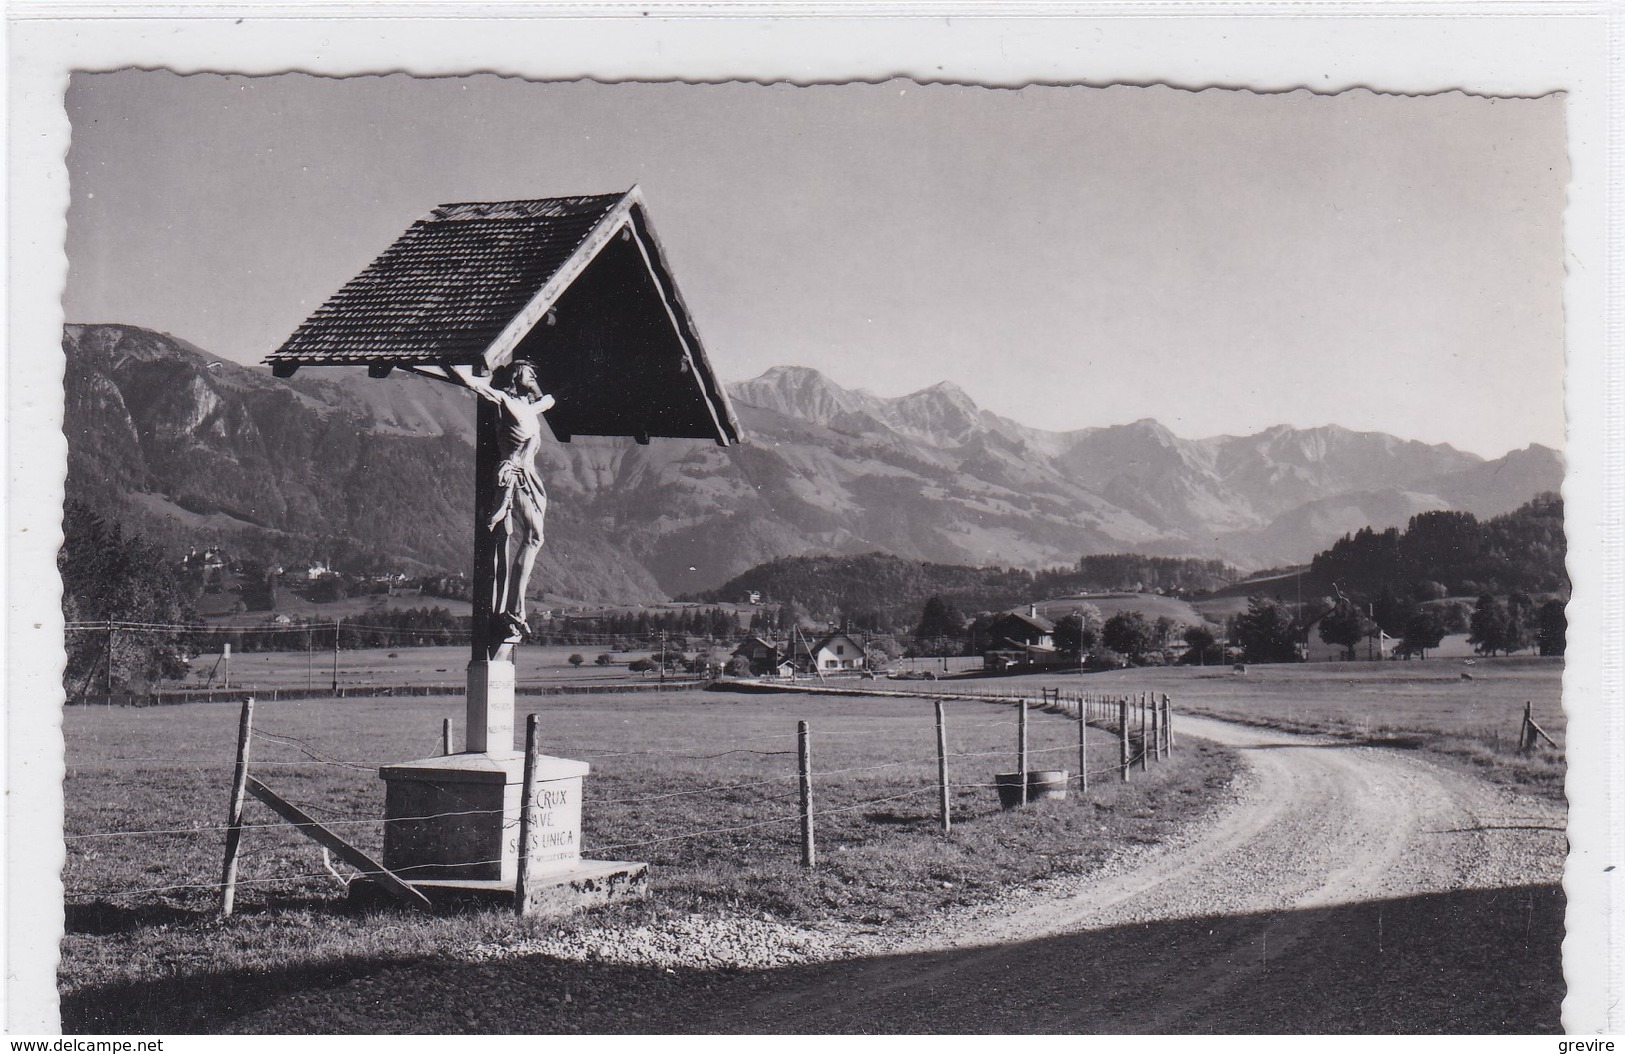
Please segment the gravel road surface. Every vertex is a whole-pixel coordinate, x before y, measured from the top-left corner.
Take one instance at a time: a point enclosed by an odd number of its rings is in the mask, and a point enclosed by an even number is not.
[[[1123,857],[1083,880],[1023,895],[952,921],[939,931],[871,939],[875,949],[855,967],[826,971],[825,985],[795,984],[718,1012],[696,1030],[1189,1033],[1219,1031],[1558,1031],[1564,811],[1558,803],[1526,797],[1406,753],[1185,717],[1178,729],[1240,750],[1249,771],[1233,805],[1177,842]]]
[[[1176,730],[1236,748],[1246,764],[1232,801],[1172,841],[1129,849],[1092,874],[1013,891],[995,903],[884,929],[808,929],[770,920],[692,917],[645,930],[600,930],[471,949],[462,967],[424,964],[354,982],[338,990],[350,1029],[399,1027],[412,1012],[407,993],[429,981],[483,991],[486,1011],[470,1030],[508,1032],[769,1033],[1559,1033],[1565,811],[1560,803],[1516,793],[1413,753],[1185,717]],[[321,1008],[308,1004],[312,1028],[323,1020]]]

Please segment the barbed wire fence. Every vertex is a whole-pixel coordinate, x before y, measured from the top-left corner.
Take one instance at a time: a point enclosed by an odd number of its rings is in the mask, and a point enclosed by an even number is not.
[[[1132,772],[1168,758],[1175,747],[1168,695],[1090,693],[1041,688],[1034,692],[973,692],[933,695],[936,751],[818,769],[813,758],[840,757],[842,740],[873,738],[873,731],[800,722],[795,732],[757,735],[706,753],[651,748],[582,750],[578,757],[611,776],[605,796],[587,795],[583,808],[605,814],[604,823],[692,799],[732,804],[729,821],[582,847],[599,855],[654,851],[667,861],[682,860],[684,844],[704,858],[716,841],[782,827],[783,853],[799,839],[802,864],[816,867],[818,831],[833,821],[879,823],[906,802],[919,802],[912,818],[952,835],[956,796],[995,791],[1006,809],[1071,793],[1087,802],[1091,784],[1131,781]],[[275,779],[308,822],[245,817],[240,793],[233,796],[225,823],[202,822],[68,832],[64,883],[70,905],[158,897],[194,911],[210,895],[227,900],[239,885],[291,896],[329,897],[361,878],[378,880],[388,874],[375,861],[385,824],[375,788],[370,792],[356,778],[399,760],[354,757],[289,729],[252,728],[253,768]],[[76,882],[104,854],[147,857],[142,882]],[[668,790],[650,775],[665,767],[710,769],[724,758],[753,768],[732,780],[696,779]],[[1076,742],[1028,746],[1029,716],[1040,712],[1064,719],[1077,728]],[[207,880],[211,858],[233,839],[244,839],[240,875],[228,864],[218,881]],[[319,826],[362,848],[360,858],[335,860],[329,846],[308,841]],[[104,761],[198,769],[196,757],[112,755]],[[1014,707],[1015,715],[988,721],[949,711],[957,705]],[[1117,742],[1116,757],[1108,764],[1090,761],[1091,732]],[[396,819],[406,821],[502,814],[464,802],[470,807]],[[448,747],[443,729],[426,729],[421,743],[427,756]],[[183,843],[181,848],[151,853],[153,843]],[[624,792],[633,781],[650,785],[649,793]],[[505,833],[520,821],[503,816]],[[990,741],[1014,733],[1005,746]],[[463,867],[501,861],[467,861]]]

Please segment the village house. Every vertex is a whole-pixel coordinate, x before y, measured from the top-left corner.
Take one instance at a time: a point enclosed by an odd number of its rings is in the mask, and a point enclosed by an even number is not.
[[[749,637],[734,650],[729,659],[743,658],[748,664],[751,675],[758,676],[777,674],[781,665],[788,663],[787,648],[770,642],[760,636],[753,635]]]
[[[221,549],[214,547],[207,547],[200,553],[194,545],[182,562],[184,567],[188,570],[201,570],[205,572],[217,572],[225,568],[225,555]]]
[[[815,668],[822,672],[867,669],[867,652],[861,641],[843,632],[834,632],[821,639],[811,649]]]
[[[995,620],[988,631],[990,646],[984,653],[984,669],[993,672],[1006,672],[1018,669],[1035,669],[1062,664],[1063,659],[1056,648],[1054,638],[1055,624],[1037,613],[1036,605],[1030,605],[1026,612],[1014,610],[1005,613]]]

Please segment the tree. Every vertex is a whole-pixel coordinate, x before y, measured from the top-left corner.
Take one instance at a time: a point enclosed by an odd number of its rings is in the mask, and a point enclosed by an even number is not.
[[[784,633],[790,633],[799,629],[803,618],[803,613],[799,605],[793,599],[786,599],[780,604],[777,614],[777,629]]]
[[[1235,617],[1235,638],[1242,648],[1246,661],[1258,663],[1295,661],[1297,657],[1297,630],[1291,618],[1281,606],[1266,598],[1254,597],[1249,599],[1249,611]]]
[[[1187,659],[1193,657],[1196,664],[1205,665],[1216,650],[1217,640],[1213,631],[1204,624],[1186,626],[1182,636],[1189,648]],[[1222,661],[1221,653],[1215,661]]]
[[[939,596],[932,596],[925,602],[920,619],[914,633],[916,654],[927,655],[951,655],[960,653],[965,633],[964,619],[954,605]]]
[[[1479,655],[1493,656],[1506,647],[1508,637],[1509,615],[1505,605],[1491,595],[1485,594],[1479,598],[1469,622],[1470,633],[1468,641]]]
[[[1137,662],[1155,646],[1153,627],[1147,622],[1143,614],[1137,611],[1123,611],[1113,616],[1105,622],[1102,632],[1102,641],[1106,647],[1125,656],[1132,662]]]
[[[627,664],[627,669],[632,672],[637,672],[641,674],[650,672],[656,668],[656,664],[647,659],[637,659]]]
[[[896,659],[902,656],[904,649],[896,639],[889,636],[881,635],[869,638],[865,645],[865,660],[868,668],[877,671],[886,671]]]
[[[585,661],[584,656],[579,653],[572,653],[567,660],[572,667],[580,667]]]
[[[1056,622],[1053,637],[1056,649],[1062,654],[1074,656],[1081,656],[1093,642],[1092,638],[1086,642],[1086,631],[1083,617],[1075,612],[1064,616]]]
[[[1415,610],[1413,605],[1403,600],[1385,584],[1372,604],[1372,613],[1376,626],[1391,637],[1401,636],[1405,625]]]
[[[70,623],[134,622],[164,628],[107,632],[69,626],[65,639],[64,687],[74,694],[95,685],[98,689],[110,681],[117,690],[162,679],[185,677],[185,627],[200,624],[191,606],[191,593],[183,573],[165,558],[160,546],[133,535],[126,536],[118,522],[110,525],[85,505],[70,501],[63,511],[63,545],[58,555],[64,618]]]
[[[1360,642],[1366,638],[1374,627],[1353,604],[1342,603],[1321,619],[1318,628],[1319,635],[1324,642],[1343,647],[1345,661],[1353,661],[1357,656],[1357,648]]]
[[[607,653],[600,653],[595,660],[595,664],[599,666],[608,666],[613,663],[613,659],[611,655]]]
[[[1429,610],[1416,612],[1406,623],[1403,632],[1402,647],[1407,654],[1418,654],[1425,660],[1427,650],[1438,647],[1446,631],[1443,621],[1436,612]]]
[[[939,596],[932,596],[924,604],[921,616],[914,633],[915,639],[924,640],[943,637],[958,639],[963,635],[964,619],[953,605]]]
[[[1554,599],[1543,604],[1538,611],[1537,622],[1537,640],[1540,656],[1564,656],[1566,649],[1566,633],[1567,623],[1565,606],[1562,601]]]
[[[1537,616],[1532,598],[1525,592],[1515,592],[1507,598],[1507,628],[1503,646],[1506,653],[1510,654],[1529,647],[1535,643],[1538,632]]]
[[[1100,633],[1104,623],[1099,609],[1089,604],[1083,604],[1056,622],[1054,640],[1057,650],[1064,654],[1080,656],[1092,651],[1100,641]]]
[[[1418,601],[1438,600],[1443,599],[1449,595],[1447,587],[1440,582],[1428,579],[1421,579],[1416,584],[1413,590],[1413,594]]]

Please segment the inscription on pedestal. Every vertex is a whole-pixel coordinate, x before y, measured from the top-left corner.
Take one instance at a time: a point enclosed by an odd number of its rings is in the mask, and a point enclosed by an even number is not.
[[[466,750],[472,753],[487,752],[506,755],[514,750],[515,667],[510,660],[474,660],[467,669]]]
[[[576,777],[550,781],[539,784],[532,812],[530,868],[532,874],[568,869],[580,861],[581,798],[582,778]]]

